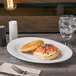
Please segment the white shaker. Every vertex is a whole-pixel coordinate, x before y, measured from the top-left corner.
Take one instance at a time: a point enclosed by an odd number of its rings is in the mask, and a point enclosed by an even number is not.
[[[9,40],[11,41],[17,38],[18,38],[18,32],[17,21],[11,20],[13,21],[9,21]]]

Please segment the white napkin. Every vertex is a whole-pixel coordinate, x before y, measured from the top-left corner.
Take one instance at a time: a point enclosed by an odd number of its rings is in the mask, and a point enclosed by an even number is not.
[[[13,64],[14,65],[15,64],[5,63],[0,66],[0,72],[10,73],[10,74],[15,74],[15,75],[22,75],[20,74],[15,71],[11,68]],[[21,69],[21,70],[26,71],[39,75],[41,73],[41,70],[38,70],[38,69],[27,68],[29,67],[19,66],[19,65],[15,65],[16,66]],[[28,74],[27,75],[24,75],[24,76],[32,76],[32,75],[28,75]],[[7,75],[2,75],[0,74],[0,76],[7,76]],[[22,76],[23,76],[23,75]]]

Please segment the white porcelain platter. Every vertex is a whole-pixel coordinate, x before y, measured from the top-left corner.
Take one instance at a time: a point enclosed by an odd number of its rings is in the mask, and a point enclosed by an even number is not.
[[[65,61],[72,57],[73,52],[72,51],[70,48],[63,44],[50,39],[41,38],[37,37],[22,37],[24,38],[19,38],[12,41],[8,43],[7,48],[8,52],[15,57],[22,60],[35,63],[41,63],[45,64],[52,63],[56,63]],[[20,49],[20,47],[32,41],[34,41],[35,40],[43,40],[45,44],[46,42],[48,44],[49,43],[54,45],[58,47],[60,52],[59,56],[55,59],[54,60],[44,61],[40,60],[33,55],[34,54],[25,53],[21,53],[19,49]]]

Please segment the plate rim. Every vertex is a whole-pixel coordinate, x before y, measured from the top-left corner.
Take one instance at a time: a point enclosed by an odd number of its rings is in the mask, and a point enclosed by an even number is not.
[[[12,56],[21,60],[26,61],[32,63],[45,64],[51,64],[63,62],[71,58],[73,54],[73,51],[71,50],[72,49],[67,46],[59,42],[48,38],[38,37],[20,37],[22,38],[18,38],[11,41],[7,44],[7,49],[8,53],[12,55]],[[39,38],[43,39],[50,40],[63,45],[69,48],[71,53],[70,57],[64,60],[62,60],[55,62],[48,62],[50,63],[46,62],[42,62],[34,61],[31,60],[31,61],[27,59],[26,60],[15,55],[16,54],[10,53],[12,52],[8,50],[9,45],[14,41],[16,40],[23,39],[25,38]]]

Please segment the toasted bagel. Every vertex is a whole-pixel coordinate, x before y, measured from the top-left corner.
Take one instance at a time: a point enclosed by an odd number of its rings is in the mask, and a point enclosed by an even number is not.
[[[43,44],[45,43],[41,40],[36,40],[34,41],[33,41],[29,43],[26,44],[20,48],[20,51],[23,52],[33,51],[34,50]]]
[[[57,47],[53,45],[52,47],[51,44],[46,44],[46,45],[50,45],[49,47],[46,46],[46,47],[44,47],[45,44],[36,49],[33,53],[35,57],[35,56],[41,60],[52,60],[58,57],[59,54],[59,49]],[[46,49],[44,50],[44,49]],[[43,47],[44,47],[44,48]]]

